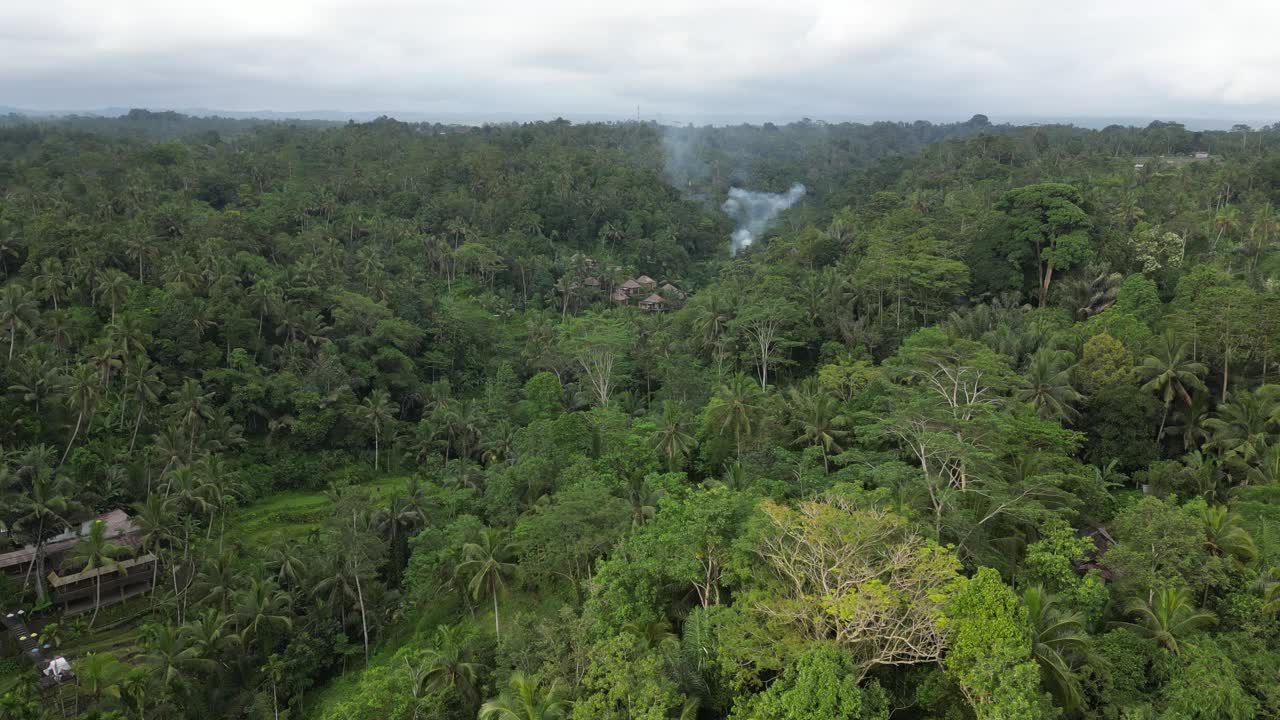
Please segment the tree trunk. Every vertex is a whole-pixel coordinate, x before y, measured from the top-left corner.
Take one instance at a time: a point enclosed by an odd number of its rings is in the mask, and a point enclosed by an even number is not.
[[[358,565],[353,567],[360,609],[366,665],[367,667],[369,656],[369,647],[366,611],[358,569]],[[353,510],[353,535],[356,531],[356,515]]]
[[[78,414],[77,422],[72,435],[61,459],[59,465],[65,462],[76,439],[84,416],[83,410]]]
[[[100,607],[101,579],[101,572],[102,568],[98,568],[99,573],[96,578],[95,586],[94,611],[89,624],[90,629],[94,626]]]
[[[500,642],[500,624],[499,617],[498,592],[496,587],[491,587],[493,599],[493,603],[495,615],[495,637],[496,641]]]
[[[129,452],[133,451],[135,446],[136,440],[144,414],[145,407],[145,403],[140,400],[139,403],[139,411],[135,423],[135,427],[131,436],[129,447]]]

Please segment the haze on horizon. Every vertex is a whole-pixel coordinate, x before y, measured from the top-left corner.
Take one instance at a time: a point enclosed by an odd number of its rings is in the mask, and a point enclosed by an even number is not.
[[[1140,0],[1071,3],[914,0],[894,2],[800,0],[784,3],[743,0],[616,2],[577,0],[463,2],[459,0],[222,0],[216,6],[187,0],[44,0],[0,4],[0,105],[35,110],[78,110],[109,107],[208,108],[231,111],[388,110],[420,114],[488,116],[602,116],[680,119],[706,116],[792,119],[965,118],[976,112],[1002,117],[1110,117],[1221,118],[1262,123],[1280,121],[1280,47],[1270,37],[1280,25],[1280,3],[1223,0],[1207,8],[1204,2]]]

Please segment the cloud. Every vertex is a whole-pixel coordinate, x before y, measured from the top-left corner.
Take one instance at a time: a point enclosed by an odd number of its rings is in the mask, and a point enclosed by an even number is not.
[[[1280,118],[1280,46],[1269,37],[1280,24],[1280,3],[1221,0],[1207,13],[1199,0],[1085,0],[1073,4],[1034,0],[899,0],[889,3],[860,0],[645,0],[489,0],[222,0],[214,5],[186,0],[41,0],[0,3],[0,104],[49,109],[112,106],[381,110],[529,114],[642,113],[674,120],[701,114],[795,117],[966,117],[972,113],[1031,115],[1235,114]]]

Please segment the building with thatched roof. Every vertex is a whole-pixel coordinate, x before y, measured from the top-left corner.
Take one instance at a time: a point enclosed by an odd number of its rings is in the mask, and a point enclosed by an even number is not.
[[[657,287],[657,281],[646,275],[642,275],[635,279],[639,285],[650,288]]]
[[[666,299],[656,293],[650,295],[646,298],[638,303],[638,306],[641,310],[649,312],[662,312],[669,308]]]
[[[637,294],[643,291],[642,285],[635,279],[628,279],[619,286],[620,291],[629,296]]]
[[[661,286],[659,290],[662,294],[673,299],[682,300],[687,297],[685,293],[675,286],[668,282]]]
[[[612,293],[610,297],[613,302],[625,305],[628,303],[631,297],[623,290],[619,288]]]

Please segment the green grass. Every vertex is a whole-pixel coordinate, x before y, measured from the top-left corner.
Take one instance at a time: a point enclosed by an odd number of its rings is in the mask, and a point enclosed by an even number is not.
[[[248,547],[260,547],[281,540],[301,540],[318,527],[331,510],[332,504],[323,492],[286,491],[267,496],[245,507],[233,511],[227,530],[226,541]],[[376,497],[386,497],[404,486],[407,478],[403,476],[386,476],[360,486],[371,490]]]

